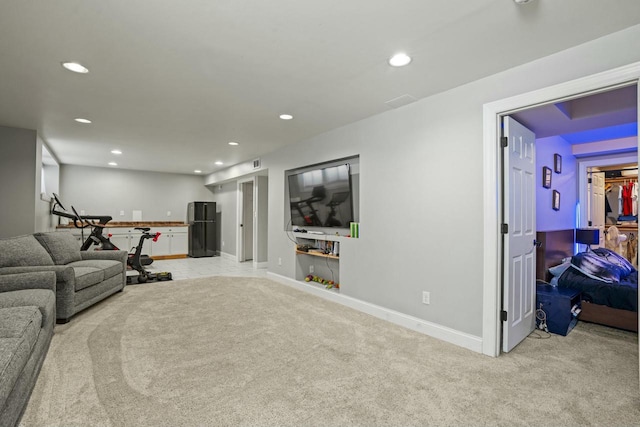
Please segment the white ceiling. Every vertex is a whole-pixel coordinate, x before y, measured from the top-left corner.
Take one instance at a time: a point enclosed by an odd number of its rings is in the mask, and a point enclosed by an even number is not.
[[[0,2],[0,125],[36,129],[62,163],[105,167],[114,157],[109,151],[117,147],[125,153],[116,160],[121,168],[187,173],[199,168],[206,174],[262,155],[278,148],[390,109],[385,102],[407,94],[418,99],[640,23],[640,0],[538,0],[518,7],[512,0],[326,0],[320,1],[280,0],[258,1],[218,0],[144,1],[116,0],[9,0]],[[392,68],[387,63],[388,56],[402,50],[414,57],[410,67]],[[65,71],[60,64],[64,61],[77,61],[90,68],[90,74],[80,75]],[[294,120],[284,122],[277,117],[285,111],[294,115]],[[77,117],[90,118],[94,124],[84,125],[72,121]],[[236,148],[228,145],[229,140],[241,143]],[[225,166],[213,164],[219,159]]]

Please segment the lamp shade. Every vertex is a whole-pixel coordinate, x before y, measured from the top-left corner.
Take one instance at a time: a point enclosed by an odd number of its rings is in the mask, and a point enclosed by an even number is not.
[[[600,229],[576,229],[575,235],[575,239],[576,243],[590,245],[595,245],[599,244],[600,240]]]

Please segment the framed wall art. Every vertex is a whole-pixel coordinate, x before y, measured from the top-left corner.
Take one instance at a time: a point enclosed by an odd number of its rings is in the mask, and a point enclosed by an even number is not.
[[[560,210],[560,194],[557,190],[553,190],[552,205],[553,210],[557,210],[556,211]]]
[[[545,188],[551,188],[552,172],[550,168],[546,166],[542,168],[542,186]]]
[[[561,155],[556,153],[555,155],[554,153],[554,172],[560,174],[562,170],[562,159]]]

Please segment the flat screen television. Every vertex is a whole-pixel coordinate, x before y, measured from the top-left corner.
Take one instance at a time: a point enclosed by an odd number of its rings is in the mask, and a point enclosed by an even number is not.
[[[314,169],[288,175],[289,198],[292,226],[305,227],[328,227],[349,228],[349,223],[353,221],[353,204],[350,168],[348,164]]]

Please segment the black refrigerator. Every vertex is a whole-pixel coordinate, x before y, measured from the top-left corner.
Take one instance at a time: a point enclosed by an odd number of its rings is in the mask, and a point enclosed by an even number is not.
[[[189,226],[188,229],[188,257],[210,257],[216,255],[216,202],[199,202],[197,201],[188,203],[187,217]]]

